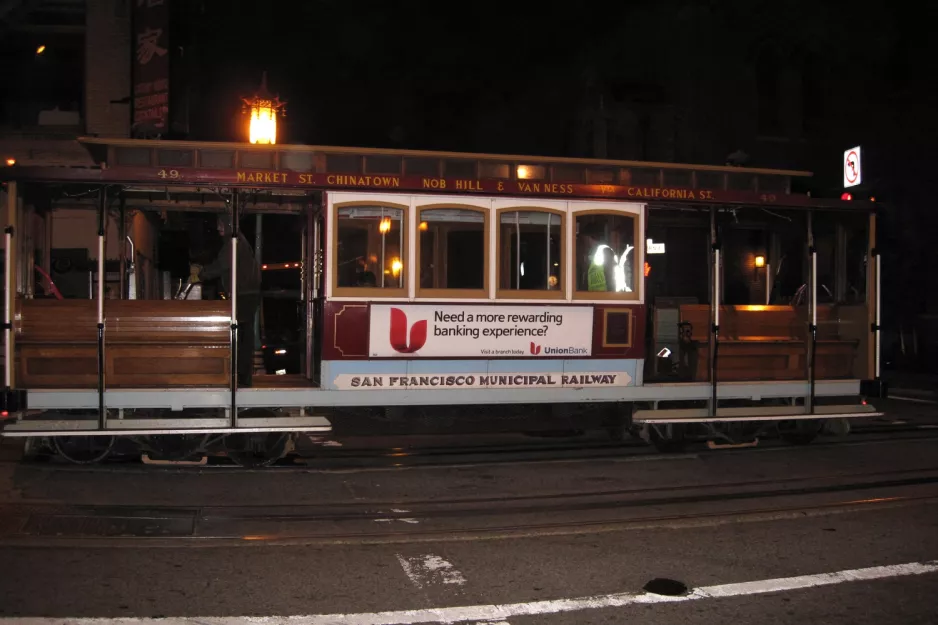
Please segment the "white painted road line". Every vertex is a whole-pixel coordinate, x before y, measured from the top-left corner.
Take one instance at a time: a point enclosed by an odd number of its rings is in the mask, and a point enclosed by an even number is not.
[[[398,553],[397,558],[405,573],[415,586],[422,588],[435,585],[462,585],[466,583],[465,577],[451,563],[436,555],[428,554],[415,557],[406,557]]]
[[[499,605],[484,605],[371,613],[359,613],[299,616],[126,618],[58,618],[2,617],[0,622],[21,625],[234,625],[238,624],[259,625],[410,625],[424,623],[444,623],[501,622],[513,616],[545,615],[644,604],[675,603],[789,591],[861,581],[867,581],[933,573],[938,573],[938,560],[847,570],[828,573],[736,583],[696,588],[681,596],[666,596],[649,593],[625,593],[570,599],[563,599]]]
[[[383,523],[389,523],[397,521],[410,524],[419,524],[418,520],[414,518],[394,517],[392,518],[378,518],[374,519],[374,522]],[[409,510],[401,509],[392,509],[391,512],[395,514],[405,514],[409,512]],[[384,513],[383,511],[379,511],[379,513]]]
[[[933,405],[938,404],[938,401],[930,399],[918,398],[904,396],[894,395],[890,395],[889,399],[909,402],[916,403],[920,403]]]

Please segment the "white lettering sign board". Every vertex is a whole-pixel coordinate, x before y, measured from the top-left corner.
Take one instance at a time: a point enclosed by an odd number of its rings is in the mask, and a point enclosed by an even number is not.
[[[336,388],[342,390],[437,390],[523,388],[573,388],[596,387],[621,387],[631,385],[632,377],[628,372],[577,372],[568,374],[554,373],[467,373],[411,374],[340,374],[335,377],[334,382]]]
[[[480,358],[543,357],[563,358],[592,355],[593,311],[591,307],[575,306],[566,307],[550,306],[372,305],[370,312],[369,354],[373,357],[420,358],[424,357],[445,358],[472,357]]]

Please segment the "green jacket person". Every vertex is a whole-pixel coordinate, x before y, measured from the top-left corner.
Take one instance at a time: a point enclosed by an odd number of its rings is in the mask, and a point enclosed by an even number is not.
[[[605,292],[614,290],[614,280],[615,260],[613,251],[609,246],[600,242],[603,235],[602,228],[594,224],[588,224],[581,231],[587,256],[583,260],[587,265],[585,273],[585,285],[587,290],[593,292]]]

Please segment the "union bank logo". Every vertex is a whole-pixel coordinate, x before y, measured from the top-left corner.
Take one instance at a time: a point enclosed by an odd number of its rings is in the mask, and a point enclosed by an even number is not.
[[[405,312],[398,308],[390,308],[390,324],[389,341],[392,348],[399,353],[410,354],[419,350],[426,344],[428,320],[416,321],[410,329],[408,338],[408,320]]]
[[[530,342],[530,353],[533,355],[538,355],[540,354],[542,349],[541,345],[537,344],[534,342]]]

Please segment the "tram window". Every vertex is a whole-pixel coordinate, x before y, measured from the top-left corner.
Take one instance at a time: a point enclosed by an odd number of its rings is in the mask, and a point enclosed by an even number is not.
[[[511,165],[507,163],[487,162],[484,161],[479,164],[480,175],[479,173],[479,178],[496,178],[509,179],[511,176]]]
[[[431,208],[421,210],[418,216],[419,243],[418,247],[419,283],[421,289],[435,289],[448,290],[452,296],[485,296],[487,255],[486,215],[483,211],[458,208]]]
[[[552,169],[552,182],[575,183],[584,183],[586,171],[583,166],[575,166],[555,165]]]
[[[362,158],[356,155],[336,154],[328,154],[326,157],[326,169],[328,173],[338,173],[357,174],[362,172]]]
[[[193,163],[193,150],[171,150],[165,149],[163,150],[157,150],[157,160],[159,166],[191,167]]]
[[[124,166],[150,166],[151,151],[147,148],[115,148],[115,153],[117,164]]]
[[[240,163],[240,167],[254,169],[272,169],[274,166],[274,153],[264,150],[244,150],[239,152]]]
[[[706,189],[719,190],[724,189],[725,186],[724,181],[726,174],[721,172],[705,171],[696,171],[696,188],[701,189]]]
[[[210,168],[229,169],[234,167],[234,151],[222,150],[215,150],[205,151],[199,150],[200,167]]]
[[[404,249],[404,209],[391,207],[357,205],[353,206],[342,206],[338,208],[335,244],[335,284],[337,288],[403,289],[405,284]]]
[[[400,175],[401,171],[401,157],[395,156],[375,156],[370,155],[365,157],[365,169],[367,174],[383,174]]]
[[[430,176],[435,177],[440,175],[440,163],[437,159],[414,158],[404,158],[405,175],[414,176]]]
[[[590,184],[616,184],[616,170],[604,168],[591,168],[586,171],[587,183]]]
[[[299,172],[304,172],[313,171],[314,167],[313,162],[313,154],[309,152],[303,152],[285,151],[280,153],[280,159],[281,167],[288,170]]]
[[[661,170],[648,168],[637,168],[630,168],[631,182],[632,185],[643,186],[643,185],[656,186],[660,184],[661,176]]]
[[[521,211],[503,211],[499,213],[498,256],[499,289],[510,290],[551,291],[559,295],[563,293],[562,269],[564,265],[562,240],[563,236],[562,215],[544,211],[525,210]]]
[[[635,267],[637,258],[641,259],[641,251],[635,249],[636,239],[636,219],[630,215],[605,213],[587,213],[576,215],[576,289],[582,299],[591,297],[633,299],[638,297]]]
[[[477,178],[476,167],[476,161],[464,160],[448,160],[444,162],[444,176],[452,178]]]
[[[753,175],[749,174],[744,174],[730,173],[728,175],[727,182],[729,190],[746,191],[753,191],[755,188],[755,179]]]
[[[667,169],[663,169],[663,182],[665,187],[688,188],[692,187],[691,170],[675,169]]]
[[[516,169],[517,178],[520,180],[543,180],[547,178],[547,168],[543,166],[537,165],[519,164]]]

